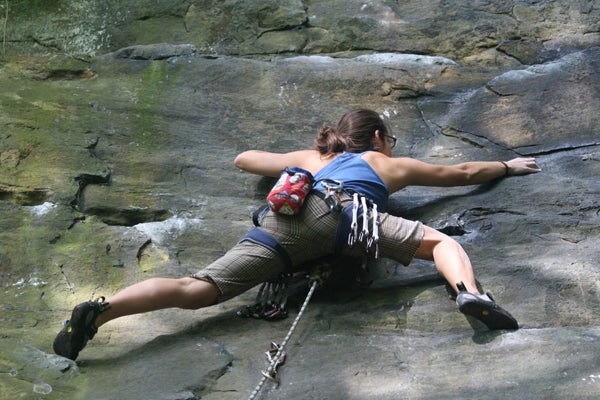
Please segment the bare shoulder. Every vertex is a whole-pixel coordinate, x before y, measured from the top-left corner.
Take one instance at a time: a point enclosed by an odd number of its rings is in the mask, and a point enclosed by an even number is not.
[[[310,160],[315,159],[319,159],[320,155],[320,154],[317,150],[311,149],[306,149],[304,150],[300,150],[287,153],[288,156],[293,157],[299,160],[300,161],[308,159]]]
[[[332,161],[339,153],[335,154],[323,155],[319,151],[315,150],[304,150],[299,155],[301,159],[297,165],[309,171],[314,175],[321,169]]]
[[[394,158],[378,152],[373,151],[363,155],[363,158],[387,185],[389,189],[392,193],[408,186],[408,177],[411,171],[416,167],[415,164],[416,160],[406,157]]]
[[[319,170],[323,163],[323,156],[316,150],[312,150],[309,149],[305,150],[301,150],[288,153],[284,154],[286,158],[290,164],[289,166],[295,166],[303,168],[312,172],[315,168]]]

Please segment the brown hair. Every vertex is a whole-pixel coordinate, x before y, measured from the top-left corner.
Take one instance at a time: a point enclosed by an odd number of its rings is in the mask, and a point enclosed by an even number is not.
[[[376,130],[380,130],[380,134],[392,136],[390,130],[387,124],[376,111],[365,109],[355,109],[344,114],[338,123],[335,129],[327,125],[322,127],[319,131],[315,140],[315,147],[321,154],[326,155],[344,151],[352,153],[358,153],[373,149],[373,140]]]

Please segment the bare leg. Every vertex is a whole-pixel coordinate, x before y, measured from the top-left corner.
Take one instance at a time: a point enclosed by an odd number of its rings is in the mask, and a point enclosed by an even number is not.
[[[416,257],[429,260],[433,260],[438,270],[458,294],[457,282],[463,282],[468,293],[459,294],[456,301],[459,310],[464,314],[475,318],[484,323],[490,329],[519,329],[518,322],[510,313],[499,306],[487,295],[480,295],[478,290],[470,261],[462,246],[450,237],[425,225],[425,233],[420,247],[417,251]]]
[[[107,300],[110,304],[110,308],[98,316],[95,323],[98,327],[111,320],[123,316],[174,307],[186,309],[196,309],[214,304],[218,293],[217,285],[189,277],[179,279],[165,278],[152,278],[135,284],[126,288]]]
[[[480,294],[477,288],[474,273],[469,259],[462,246],[453,239],[446,235],[428,226],[424,226],[425,232],[421,245],[417,251],[416,257],[420,259],[433,260],[439,272],[448,282],[454,290],[458,293],[457,283],[462,282],[464,283],[468,292],[475,294]]]

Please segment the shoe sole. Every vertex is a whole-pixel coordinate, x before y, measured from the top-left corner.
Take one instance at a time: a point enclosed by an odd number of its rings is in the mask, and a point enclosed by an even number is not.
[[[491,306],[478,301],[467,301],[460,305],[459,304],[459,309],[463,314],[471,316],[483,322],[490,330],[515,330],[519,329],[518,323],[514,317],[497,305]]]
[[[84,319],[87,307],[87,303],[83,303],[74,308],[71,315],[71,319],[67,322],[63,328],[58,334],[54,341],[53,346],[55,353],[75,361],[79,353],[85,346],[88,340],[85,331],[85,326],[77,327],[74,321],[85,323]]]

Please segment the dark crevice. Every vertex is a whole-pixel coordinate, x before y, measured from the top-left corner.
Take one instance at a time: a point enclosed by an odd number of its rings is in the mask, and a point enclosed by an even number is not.
[[[474,216],[480,216],[498,214],[524,215],[526,215],[526,212],[515,211],[502,208],[475,207],[470,209],[466,210],[459,215],[459,218],[462,219],[465,215],[470,214]]]
[[[32,131],[36,131],[40,129],[38,126],[35,126],[27,124],[23,122],[9,122],[4,125],[8,128],[13,128],[18,129],[23,128]],[[9,138],[13,135],[8,134],[5,138]]]
[[[264,35],[268,33],[277,32],[283,32],[300,31],[305,29],[309,27],[308,23],[308,19],[306,19],[303,23],[298,25],[292,26],[288,26],[280,28],[268,29],[263,31],[258,35],[256,39],[258,40],[259,39]]]
[[[85,216],[80,216],[82,217],[76,217],[72,220],[70,225],[67,228],[67,230],[69,230],[73,228],[77,223],[84,222],[86,218]]]
[[[512,93],[504,94],[496,90],[492,87],[488,85],[486,85],[485,88],[486,89],[498,96],[501,97],[507,97],[514,96],[514,94]]]
[[[174,57],[189,57],[197,55],[195,46],[188,44],[170,44],[160,43],[162,44],[139,45],[135,45],[122,48],[112,53],[113,57],[117,59],[148,60],[165,60]]]
[[[390,202],[388,206],[388,212],[393,215],[412,220],[422,220],[429,211],[434,207],[438,207],[455,199],[478,195],[486,193],[494,189],[502,179],[500,178],[475,186],[475,188],[465,193],[453,195],[449,195],[438,197],[431,199],[419,200],[415,202],[405,199],[398,201],[398,197],[394,195],[390,197]],[[464,225],[461,218],[469,211],[466,211],[454,218],[460,223]],[[448,222],[442,222],[437,224],[436,229],[444,226]]]
[[[47,201],[52,196],[54,192],[47,188],[39,188],[27,189],[15,186],[10,186],[0,185],[0,201],[7,201],[22,206],[35,206],[40,205]]]
[[[95,72],[88,68],[82,68],[80,69],[60,69],[50,70],[43,76],[37,78],[38,80],[57,81],[67,81],[84,80],[91,79],[97,76]]]
[[[181,178],[185,187],[189,186],[188,185],[187,179],[186,174],[187,176],[187,171],[196,170],[203,174],[204,170],[204,169],[198,166],[192,165],[185,165],[180,168],[178,174]]]
[[[62,235],[58,234],[57,235],[53,237],[53,238],[48,241],[49,244],[54,244],[58,243],[58,242],[62,237]]]
[[[540,145],[535,144],[528,146],[524,146],[514,149],[519,154],[531,156],[539,156],[555,154],[593,147],[600,145],[600,142],[590,142],[592,143],[572,144],[568,144],[563,146],[559,146],[549,149],[534,151],[527,151],[528,148],[534,148]]]
[[[99,217],[101,221],[108,225],[119,226],[133,226],[141,223],[156,222],[164,221],[173,215],[168,210],[162,209],[130,208],[118,208],[106,206],[98,206],[96,207],[90,207],[85,209],[85,214],[92,215]]]
[[[66,287],[68,288],[71,293],[71,294],[75,294],[75,292],[73,288],[74,286],[70,281],[67,276],[64,270],[64,265],[62,264],[60,265],[59,266],[60,272],[64,279],[66,283]]]
[[[138,264],[141,263],[141,260],[144,254],[146,248],[151,244],[152,244],[152,240],[150,239],[148,239],[141,245],[136,254],[136,259]]]
[[[521,146],[512,148],[498,142],[496,142],[485,136],[470,132],[463,131],[453,128],[441,129],[442,134],[449,137],[453,137],[473,145],[480,148],[487,147],[488,144],[505,151],[511,151],[518,155],[539,156],[570,151],[592,147],[600,145],[600,142],[596,142],[573,144],[568,144],[557,146],[553,148],[539,149],[542,143],[533,143],[525,146]]]
[[[52,42],[42,40],[31,35],[26,38],[41,46],[45,48],[48,48],[60,51],[63,51],[62,47],[59,45],[55,43],[50,43]]]
[[[465,229],[461,222],[458,224],[449,224],[437,229],[439,231],[449,236],[462,236],[468,233]]]
[[[207,395],[217,391],[213,390],[219,379],[226,375],[232,369],[233,365],[233,361],[231,361],[226,364],[218,368],[216,368],[210,371],[205,375],[204,375],[199,383],[191,387],[185,388],[192,392],[196,398],[200,399]],[[226,392],[232,392],[231,390]]]
[[[490,144],[494,147],[498,148],[502,150],[509,150],[514,151],[514,150],[500,143],[492,141],[486,136],[464,131],[459,130],[455,128],[447,128],[441,130],[441,134],[449,137],[453,137],[468,143],[476,147],[483,148],[488,144]]]
[[[87,185],[92,184],[108,184],[110,181],[110,171],[103,175],[88,174],[84,173],[79,175],[74,178],[75,181],[78,185],[78,189],[74,196],[74,199],[70,202],[70,206],[74,209],[78,211],[83,211],[84,207],[83,200],[83,194]]]
[[[109,169],[107,172],[96,174],[83,173],[73,178],[78,185],[78,189],[70,203],[70,205],[73,209],[86,215],[92,215],[98,217],[103,222],[108,225],[121,226],[133,226],[140,223],[164,221],[172,216],[172,213],[165,209],[159,208],[133,207],[122,208],[108,204],[90,206],[86,206],[85,201],[85,191],[88,185],[110,185],[111,173]],[[78,221],[76,220],[69,227],[70,230]],[[93,148],[95,145],[89,150],[93,156]],[[85,216],[79,219],[79,221],[85,220]]]

